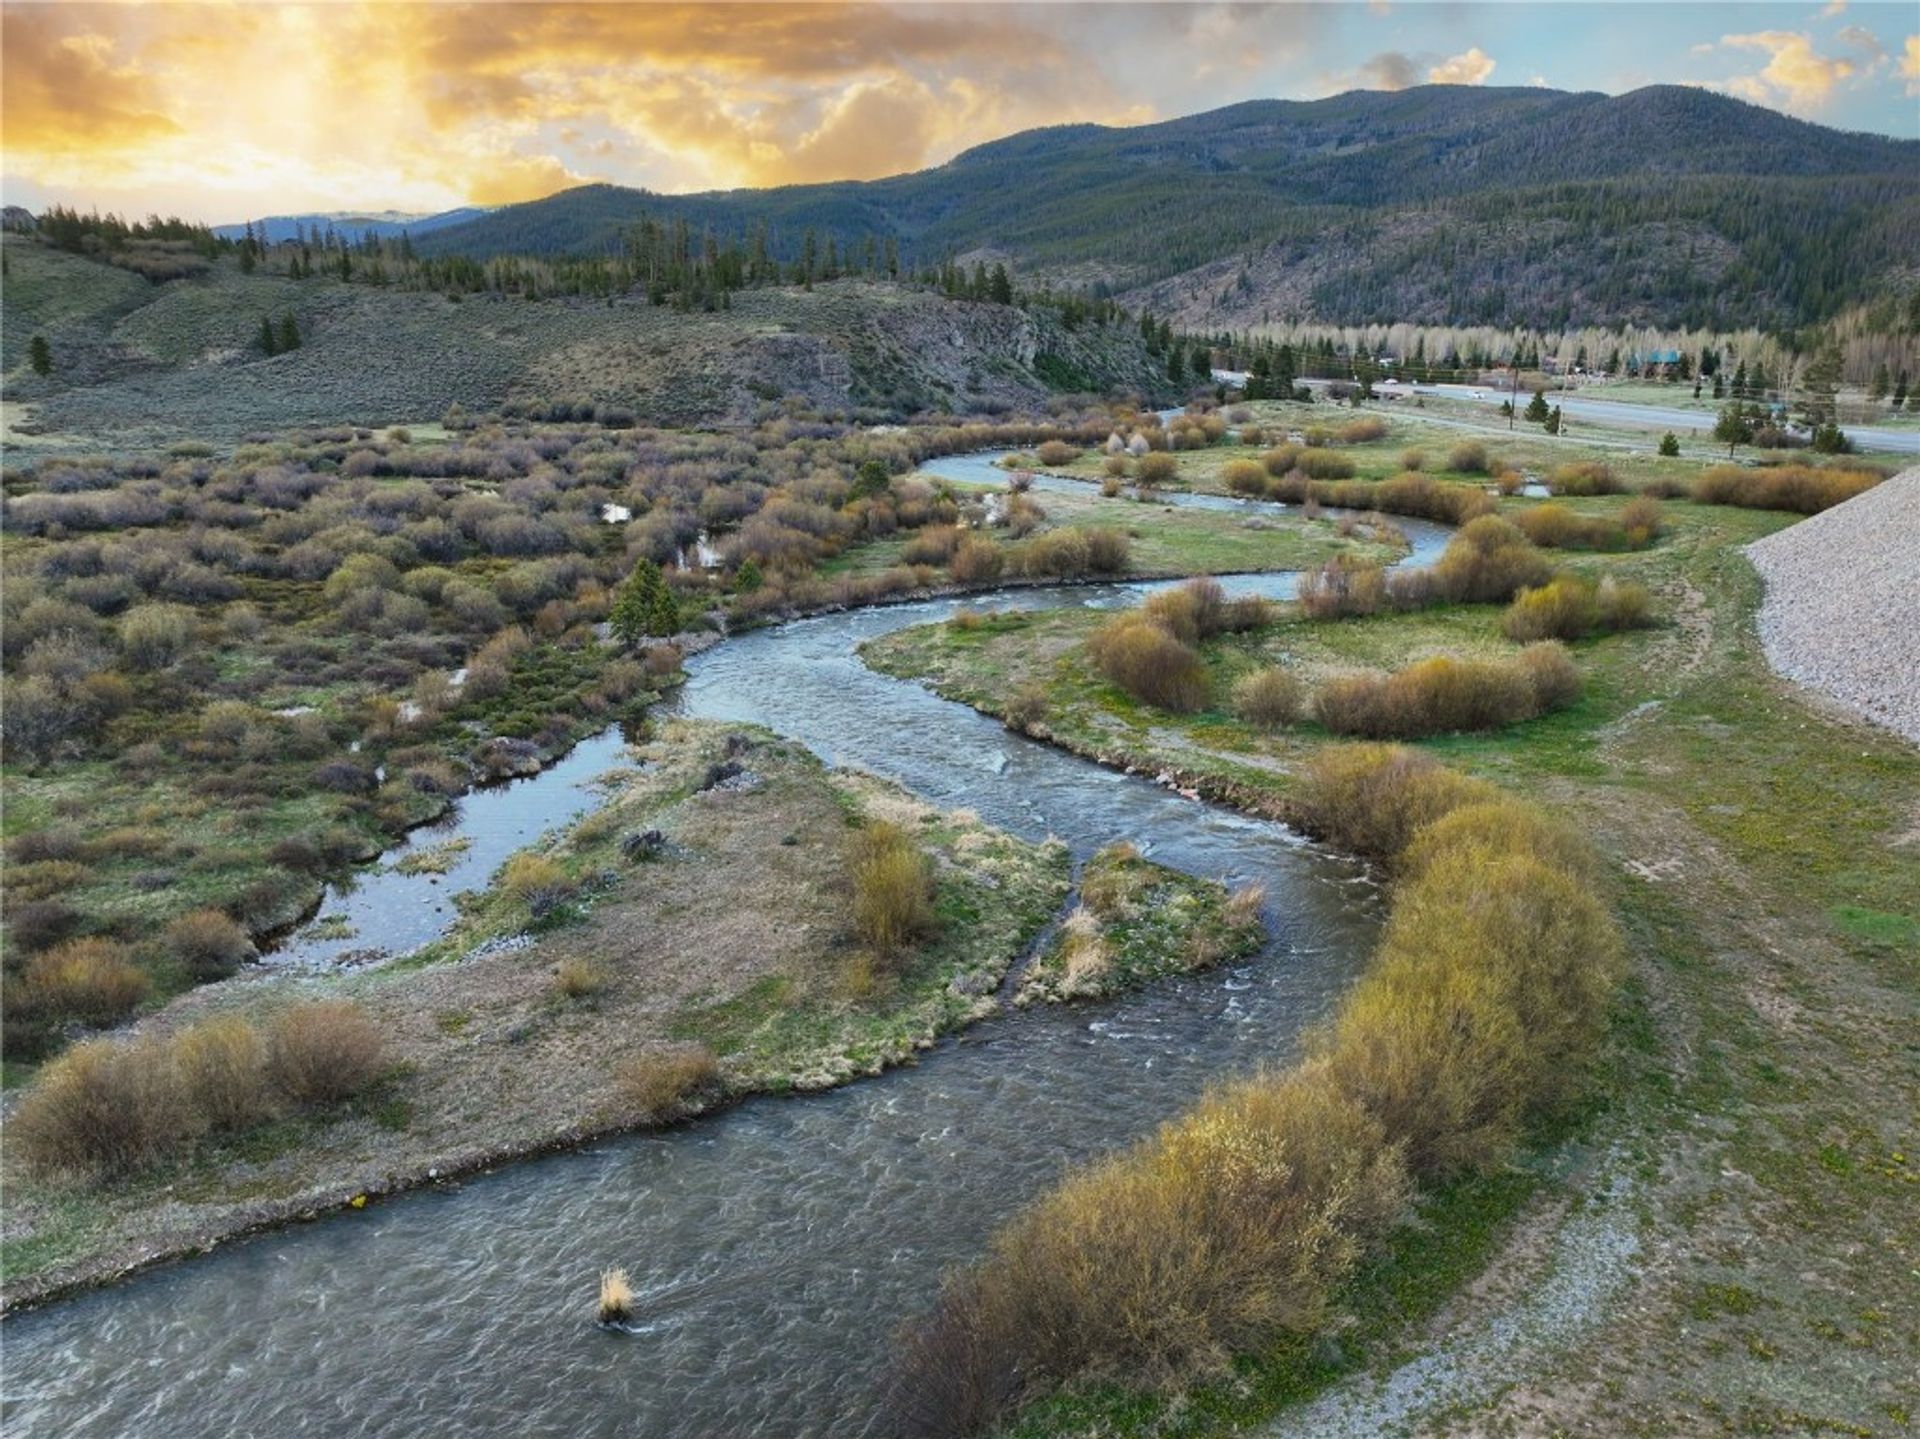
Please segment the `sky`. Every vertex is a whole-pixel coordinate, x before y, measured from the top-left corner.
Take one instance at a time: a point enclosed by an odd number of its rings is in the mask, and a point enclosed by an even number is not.
[[[884,176],[940,163],[969,146],[1022,129],[1065,122],[1141,124],[1258,97],[1308,99],[1349,90],[1443,83],[1625,92],[1654,82],[1698,85],[1832,126],[1920,138],[1920,8],[1913,3],[1738,4],[1357,0],[1350,4],[953,4],[84,3],[4,3],[0,4],[0,200],[39,209],[50,202],[216,222],[303,211],[431,210],[522,201],[599,179],[671,192]]]

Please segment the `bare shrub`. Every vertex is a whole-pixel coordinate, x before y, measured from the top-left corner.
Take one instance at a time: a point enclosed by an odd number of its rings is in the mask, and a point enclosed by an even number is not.
[[[1578,497],[1616,494],[1624,492],[1625,486],[1606,463],[1589,461],[1565,464],[1555,468],[1549,475],[1548,485],[1554,494]]]
[[[1297,797],[1297,818],[1304,828],[1353,853],[1390,861],[1401,854],[1417,830],[1461,806],[1492,801],[1500,794],[1494,786],[1447,769],[1430,758],[1397,745],[1353,744],[1324,749],[1306,766]]]
[[[1463,441],[1450,448],[1446,468],[1457,473],[1472,474],[1486,474],[1490,472],[1491,464],[1486,447],[1478,441]]]
[[[1203,709],[1210,695],[1206,669],[1198,654],[1157,622],[1138,614],[1125,614],[1101,627],[1089,640],[1089,650],[1102,675],[1138,700],[1179,714]]]
[[[1232,699],[1234,713],[1245,723],[1266,730],[1277,730],[1295,722],[1303,706],[1303,688],[1298,678],[1285,669],[1276,666],[1257,670],[1241,677],[1234,685]]]
[[[169,1049],[155,1038],[131,1042],[101,1039],[76,1045],[48,1064],[10,1118],[9,1138],[31,1167],[43,1173],[112,1176],[132,1171],[163,1156],[185,1137],[191,1127]]]
[[[269,1071],[274,1087],[291,1101],[305,1105],[323,1105],[337,1102],[363,1090],[380,1072],[385,1042],[377,1025],[358,1005],[344,1001],[318,1001],[294,1006],[276,1016],[269,1030]]]
[[[255,955],[255,947],[245,928],[222,911],[207,909],[182,915],[169,924],[164,934],[164,943],[172,955],[195,980],[203,982],[228,976]]]
[[[1342,444],[1356,444],[1374,442],[1385,438],[1388,433],[1388,426],[1385,420],[1375,416],[1369,416],[1347,422],[1337,434]]]
[[[152,986],[147,974],[134,964],[126,947],[104,938],[81,938],[67,942],[33,955],[24,967],[16,1005],[33,1018],[73,1018],[94,1026],[110,1025],[127,1016],[145,1000]]]
[[[1728,465],[1717,466],[1700,475],[1693,486],[1692,497],[1700,503],[1814,514],[1850,499],[1879,483],[1881,476],[1871,471],[1790,464],[1751,468]]]
[[[199,1022],[177,1033],[170,1043],[186,1107],[198,1124],[215,1131],[239,1131],[259,1122],[271,1113],[273,1105],[268,1079],[268,1047],[252,1024],[237,1016],[223,1016]]]
[[[554,986],[557,993],[566,999],[583,999],[599,993],[606,987],[606,977],[601,968],[590,960],[578,957],[571,957],[562,961],[555,969]]]
[[[1446,598],[1458,602],[1482,603],[1508,600],[1518,589],[1545,583],[1552,569],[1549,562],[1515,526],[1496,516],[1486,515],[1468,522],[1451,540],[1434,570],[1435,583]]]

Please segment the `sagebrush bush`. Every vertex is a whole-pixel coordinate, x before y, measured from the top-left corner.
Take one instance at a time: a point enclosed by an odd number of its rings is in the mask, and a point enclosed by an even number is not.
[[[1388,426],[1384,420],[1376,416],[1370,416],[1348,422],[1339,430],[1339,440],[1346,445],[1372,442],[1384,439],[1388,432]]]
[[[929,935],[935,926],[933,876],[928,859],[899,825],[874,819],[850,836],[846,863],[853,890],[854,927],[861,942],[884,957],[895,957]]]
[[[44,1173],[113,1176],[134,1170],[168,1153],[190,1130],[189,1116],[169,1048],[155,1038],[128,1043],[101,1038],[73,1046],[47,1065],[10,1118],[8,1137],[32,1167]]]
[[[1089,651],[1103,676],[1138,700],[1177,713],[1190,713],[1204,708],[1210,695],[1206,668],[1199,655],[1161,624],[1140,613],[1126,613],[1102,626],[1088,641]]]
[[[329,1105],[354,1095],[371,1083],[381,1070],[385,1044],[379,1028],[360,1006],[346,1001],[317,1001],[296,1005],[276,1015],[268,1030],[269,1072],[276,1089],[296,1104]]]
[[[696,1100],[713,1095],[721,1085],[721,1071],[714,1053],[703,1044],[686,1044],[635,1054],[620,1063],[615,1075],[622,1102],[634,1118],[648,1122],[661,1122],[679,1117]]]
[[[1260,729],[1275,730],[1291,725],[1298,718],[1303,706],[1304,692],[1299,678],[1283,668],[1275,666],[1261,669],[1242,676],[1233,687],[1232,704],[1235,715],[1244,722]]]

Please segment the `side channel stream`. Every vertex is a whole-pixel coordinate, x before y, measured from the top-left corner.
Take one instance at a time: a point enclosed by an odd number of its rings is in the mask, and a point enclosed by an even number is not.
[[[866,669],[854,651],[869,637],[950,616],[959,600],[820,616],[749,634],[694,658],[678,704],[689,716],[764,723],[839,763],[867,768],[1029,838],[1060,835],[1080,858],[1118,838],[1193,874],[1265,884],[1270,943],[1253,961],[1095,1005],[1055,1007],[988,1020],[905,1069],[822,1095],[756,1100],[679,1130],[626,1137],[265,1236],[6,1322],[3,1428],[12,1436],[553,1435],[857,1435],[871,1431],[875,1391],[896,1326],[928,1304],[945,1269],[979,1254],[997,1224],[1071,1164],[1148,1132],[1217,1077],[1289,1056],[1303,1027],[1324,1015],[1363,962],[1378,922],[1378,899],[1359,866],[1305,845],[1280,827],[1234,815],[1015,736],[975,712]],[[582,785],[621,758],[610,737],[574,752],[584,760],[490,793],[478,819],[516,845],[589,805]],[[595,1277],[608,1264],[627,1266],[640,1299],[641,1333],[610,1336],[590,1323]],[[390,906],[444,897],[446,887],[386,890],[392,871],[374,875],[328,910],[365,904],[361,939],[401,947],[375,926]],[[1012,591],[996,600],[1025,607],[1131,605],[1154,585]],[[959,481],[999,480],[983,456],[959,456],[924,468]],[[1447,535],[1437,527],[1406,522],[1416,564],[1431,562]],[[1291,574],[1230,579],[1231,592],[1286,595]],[[461,835],[480,807],[475,796],[430,843]],[[1161,503],[1241,507],[1238,501],[1167,495]]]

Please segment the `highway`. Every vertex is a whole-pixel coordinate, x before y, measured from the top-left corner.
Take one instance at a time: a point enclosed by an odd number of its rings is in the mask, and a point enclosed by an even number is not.
[[[1560,407],[1568,419],[1667,429],[1683,434],[1691,430],[1710,435],[1714,420],[1713,413],[1584,397],[1575,391],[1563,392],[1547,391],[1548,402]],[[1860,449],[1920,454],[1920,432],[1845,425],[1843,429]],[[1495,406],[1510,397],[1508,392],[1496,387],[1455,384],[1395,384],[1378,388],[1432,395]],[[1521,405],[1531,396],[1523,388]]]

